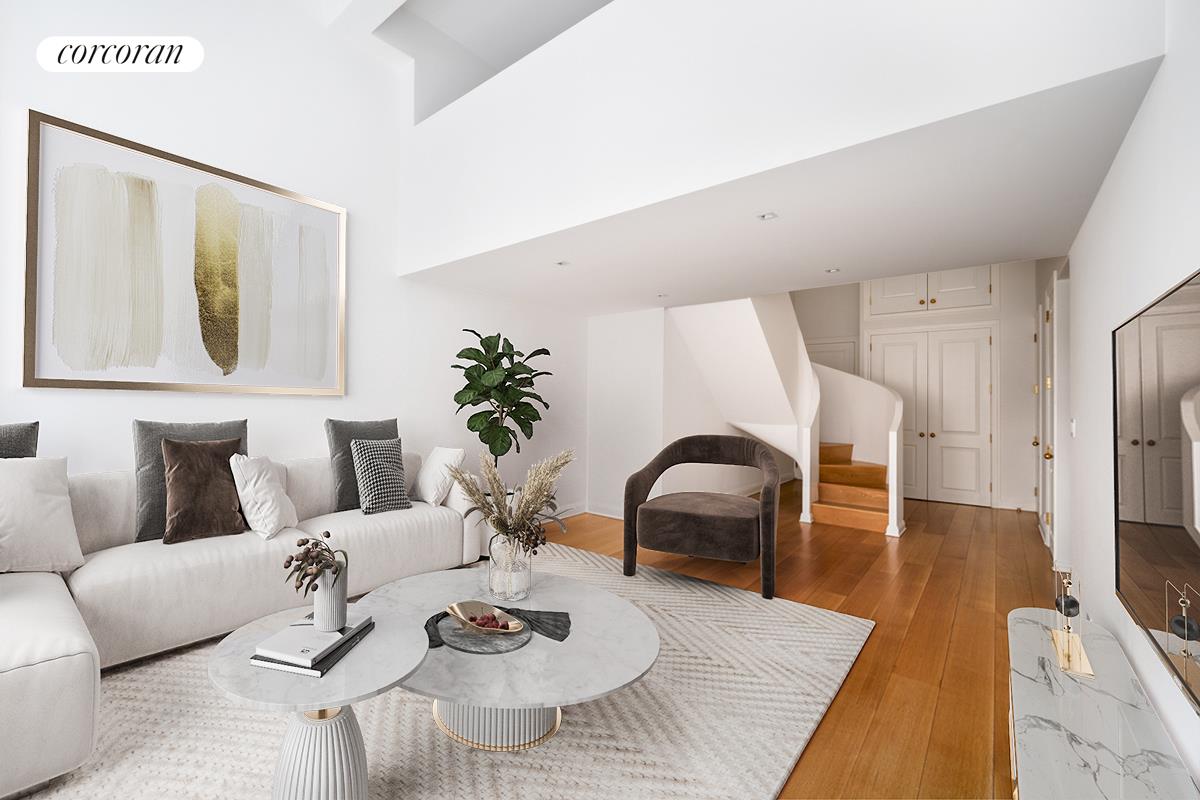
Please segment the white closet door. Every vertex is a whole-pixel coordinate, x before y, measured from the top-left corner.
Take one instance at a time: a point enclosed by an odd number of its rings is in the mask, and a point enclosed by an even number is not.
[[[1200,352],[1194,344],[1200,339],[1200,311],[1172,314],[1144,316],[1139,320],[1141,347],[1144,485],[1146,521],[1153,524],[1182,525],[1183,517],[1181,398],[1183,394],[1200,382]]]
[[[921,310],[926,309],[927,289],[927,277],[925,273],[920,274],[871,280],[869,285],[870,311],[871,315]]]
[[[896,390],[903,400],[902,441],[901,455],[905,497],[916,499],[927,499],[927,460],[929,440],[927,436],[928,334],[923,332],[876,335],[871,338],[870,379]]]
[[[929,445],[928,492],[930,500],[987,506],[991,505],[990,398],[991,370],[989,328],[928,332],[929,413]]]
[[[1138,322],[1133,322],[1118,330],[1116,337],[1116,376],[1118,407],[1117,411],[1118,515],[1122,521],[1146,522],[1144,494],[1142,413],[1140,360],[1141,354]]]
[[[928,273],[928,307],[932,310],[991,305],[991,269],[990,265],[977,266]]]

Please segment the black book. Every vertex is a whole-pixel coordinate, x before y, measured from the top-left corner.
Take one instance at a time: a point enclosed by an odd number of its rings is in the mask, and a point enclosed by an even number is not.
[[[320,678],[325,674],[366,635],[374,628],[373,620],[349,638],[343,643],[309,668],[287,662],[256,655],[251,656],[250,661],[252,665],[264,668]]]

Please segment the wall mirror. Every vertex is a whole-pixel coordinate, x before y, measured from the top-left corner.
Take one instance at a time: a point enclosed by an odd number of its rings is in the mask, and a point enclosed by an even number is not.
[[[1116,584],[1119,597],[1135,620],[1146,630],[1165,662],[1178,675],[1196,708],[1200,711],[1200,277],[1197,273],[1113,332],[1116,501]]]

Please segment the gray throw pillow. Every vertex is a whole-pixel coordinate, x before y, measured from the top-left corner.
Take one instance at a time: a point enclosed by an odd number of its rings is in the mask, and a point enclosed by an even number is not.
[[[397,420],[393,418],[389,420],[365,421],[350,421],[327,419],[325,424],[335,488],[335,511],[342,511],[360,508],[360,500],[351,447],[351,440],[394,440],[399,438]]]
[[[137,504],[136,512],[136,542],[162,539],[165,533],[167,505],[165,470],[162,447],[163,439],[186,442],[240,439],[239,453],[247,455],[247,420],[204,423],[181,423],[134,420],[133,427],[134,436]]]
[[[31,458],[36,457],[40,422],[29,422],[31,423],[5,424],[0,425],[0,458]]]

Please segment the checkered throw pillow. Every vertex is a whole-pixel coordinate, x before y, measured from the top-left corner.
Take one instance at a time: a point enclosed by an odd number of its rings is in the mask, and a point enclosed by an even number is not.
[[[382,440],[369,440],[355,439],[350,442],[353,465],[356,475],[363,514],[372,514],[394,510],[410,509],[412,505],[407,495],[401,445],[400,439]]]

